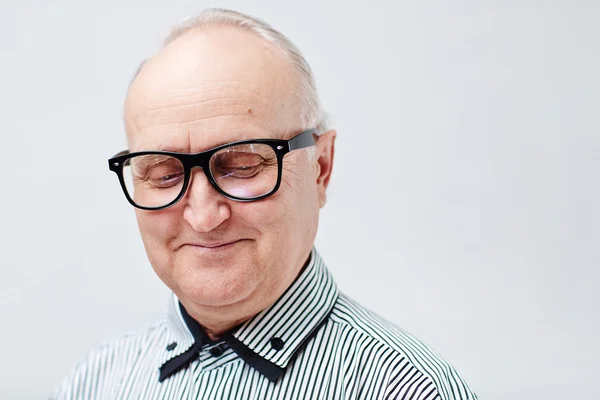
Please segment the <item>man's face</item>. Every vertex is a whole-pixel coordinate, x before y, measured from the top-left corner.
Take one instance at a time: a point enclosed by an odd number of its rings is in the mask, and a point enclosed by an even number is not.
[[[314,159],[310,161],[306,150],[294,151],[284,157],[281,187],[275,194],[263,200],[245,203],[228,200],[216,192],[200,169],[194,169],[185,197],[173,207],[157,211],[135,210],[139,227],[148,257],[158,276],[174,291],[185,306],[200,314],[211,308],[218,310],[235,307],[240,314],[256,312],[273,302],[294,279],[308,256],[317,231],[319,209],[324,203],[333,152],[334,131],[319,138]],[[274,47],[252,34],[231,28],[216,27],[205,32],[191,31],[177,39],[148,61],[130,88],[126,101],[125,116],[130,151],[163,150],[191,153],[200,152],[222,144],[240,140],[266,138],[288,139],[301,130],[300,117],[292,95],[297,89],[296,78],[289,63]]]

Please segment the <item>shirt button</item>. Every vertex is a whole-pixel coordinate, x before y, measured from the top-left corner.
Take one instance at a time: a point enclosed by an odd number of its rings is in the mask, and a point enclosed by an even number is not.
[[[281,350],[284,346],[284,342],[281,338],[275,337],[274,337],[270,339],[270,343],[273,349],[277,351]]]
[[[224,351],[222,346],[221,345],[217,345],[209,350],[209,353],[214,357],[219,357],[222,355]]]

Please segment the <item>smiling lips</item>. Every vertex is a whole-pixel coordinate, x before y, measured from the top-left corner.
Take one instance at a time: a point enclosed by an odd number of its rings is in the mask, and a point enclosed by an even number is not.
[[[243,240],[236,240],[232,241],[213,242],[203,243],[187,243],[186,245],[211,251],[223,250],[228,248],[242,241]]]

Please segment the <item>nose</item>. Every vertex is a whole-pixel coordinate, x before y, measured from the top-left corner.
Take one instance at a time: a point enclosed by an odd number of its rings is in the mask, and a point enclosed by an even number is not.
[[[231,217],[231,210],[226,198],[219,194],[212,186],[206,177],[203,171],[198,168],[192,171],[189,184],[184,199],[181,200],[185,202],[184,214],[184,218],[196,232],[208,232],[214,229]]]

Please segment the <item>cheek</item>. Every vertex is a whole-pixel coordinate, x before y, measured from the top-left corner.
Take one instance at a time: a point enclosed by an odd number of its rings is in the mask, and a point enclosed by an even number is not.
[[[261,201],[241,204],[237,210],[233,210],[235,214],[242,217],[247,224],[257,229],[265,236],[270,236],[271,242],[288,242],[296,240],[297,235],[313,230],[318,218],[318,201],[315,184],[311,185],[310,179],[304,175],[284,172],[280,188],[275,194]]]
[[[259,232],[261,236],[277,235],[282,231],[286,222],[283,216],[288,214],[289,205],[277,193],[261,201],[235,204],[232,208],[232,216],[238,223],[251,228]]]
[[[165,258],[168,254],[165,250],[168,246],[169,241],[176,236],[177,228],[179,224],[178,219],[173,209],[169,209],[161,211],[145,211],[136,209],[136,216],[140,233],[147,253],[151,261],[158,260],[159,257]]]

